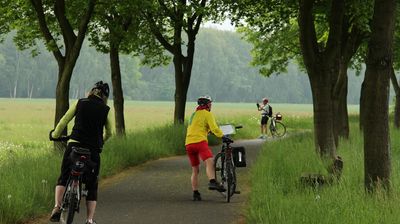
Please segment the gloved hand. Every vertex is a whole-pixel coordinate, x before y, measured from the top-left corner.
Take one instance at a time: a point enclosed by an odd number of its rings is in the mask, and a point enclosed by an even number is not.
[[[224,135],[223,137],[222,135],[222,141],[225,142],[232,142],[232,141],[229,137],[228,135]]]
[[[49,134],[49,139],[50,141],[54,141],[55,140],[52,136],[52,134],[54,131],[54,129],[50,131]]]
[[[257,102],[256,104],[258,109],[260,106],[260,104]]]

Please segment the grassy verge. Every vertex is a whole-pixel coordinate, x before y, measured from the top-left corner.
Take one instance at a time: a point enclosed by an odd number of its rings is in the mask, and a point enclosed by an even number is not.
[[[341,182],[331,186],[323,186],[315,189],[301,185],[299,180],[302,172],[325,173],[323,167],[314,151],[313,134],[307,133],[284,140],[266,144],[251,172],[251,180],[252,188],[247,215],[247,223],[327,223],[398,223],[400,216],[398,209],[400,198],[399,184],[400,180],[399,170],[400,166],[399,160],[400,132],[392,129],[392,191],[390,195],[379,193],[372,195],[366,195],[363,186],[364,181],[363,164],[363,144],[362,135],[358,132],[357,119],[352,117],[350,140],[342,141],[338,152],[344,158],[344,170]]]

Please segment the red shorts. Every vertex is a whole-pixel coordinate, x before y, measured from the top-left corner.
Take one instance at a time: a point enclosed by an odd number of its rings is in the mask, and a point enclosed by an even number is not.
[[[200,165],[199,156],[203,161],[209,158],[213,157],[213,155],[208,145],[208,142],[206,141],[201,141],[203,142],[195,143],[194,143],[186,145],[186,151],[191,163],[192,167]]]

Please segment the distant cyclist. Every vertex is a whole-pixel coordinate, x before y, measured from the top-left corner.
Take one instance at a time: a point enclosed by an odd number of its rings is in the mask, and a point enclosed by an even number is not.
[[[96,164],[86,178],[86,189],[88,193],[86,197],[87,215],[86,224],[90,224],[95,223],[93,219],[97,202],[98,177],[100,166],[100,155],[103,144],[111,135],[111,127],[109,117],[109,112],[110,108],[106,105],[109,94],[109,85],[99,80],[94,86],[89,93],[87,98],[83,98],[79,100],[73,105],[69,109],[59,122],[54,130],[50,132],[51,138],[59,138],[62,132],[70,121],[75,117],[75,121],[67,148],[64,154],[61,167],[61,173],[59,177],[55,191],[55,206],[50,217],[50,221],[55,222],[59,222],[61,213],[60,208],[63,196],[70,172],[71,163],[70,156],[73,147],[80,147],[90,149],[91,153],[91,160]],[[106,132],[102,133],[105,127]]]
[[[269,100],[267,98],[263,98],[262,103],[262,105],[261,105],[257,102],[256,106],[257,104],[258,111],[261,111],[261,123],[260,127],[261,131],[261,134],[259,138],[264,139],[266,138],[267,130],[267,125],[269,117],[273,116],[272,115],[272,108],[269,104]]]
[[[214,116],[211,112],[212,100],[209,96],[202,96],[197,99],[198,106],[189,121],[185,143],[186,147],[186,151],[191,163],[192,169],[191,181],[193,193],[193,200],[201,201],[201,196],[198,190],[198,176],[199,172],[200,158],[206,163],[206,173],[209,180],[208,187],[211,190],[225,191],[223,186],[215,180],[215,175],[213,155],[208,145],[207,134],[211,132],[218,137],[223,137],[223,133],[216,123]]]

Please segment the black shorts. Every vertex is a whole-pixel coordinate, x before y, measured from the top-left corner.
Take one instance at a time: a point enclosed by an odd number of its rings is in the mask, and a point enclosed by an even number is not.
[[[86,200],[93,201],[97,201],[98,179],[100,164],[100,157],[99,150],[91,150],[91,161],[95,164],[91,168],[90,172],[85,173],[85,178],[86,188],[88,191],[88,195],[86,196]],[[70,155],[72,151],[72,147],[90,148],[82,144],[76,142],[72,142],[67,145],[67,148],[64,154],[61,167],[61,173],[58,179],[57,185],[66,186],[71,170],[72,162],[70,158]]]
[[[266,115],[267,116],[262,116],[261,119],[261,125],[266,125],[268,121],[269,117]]]

